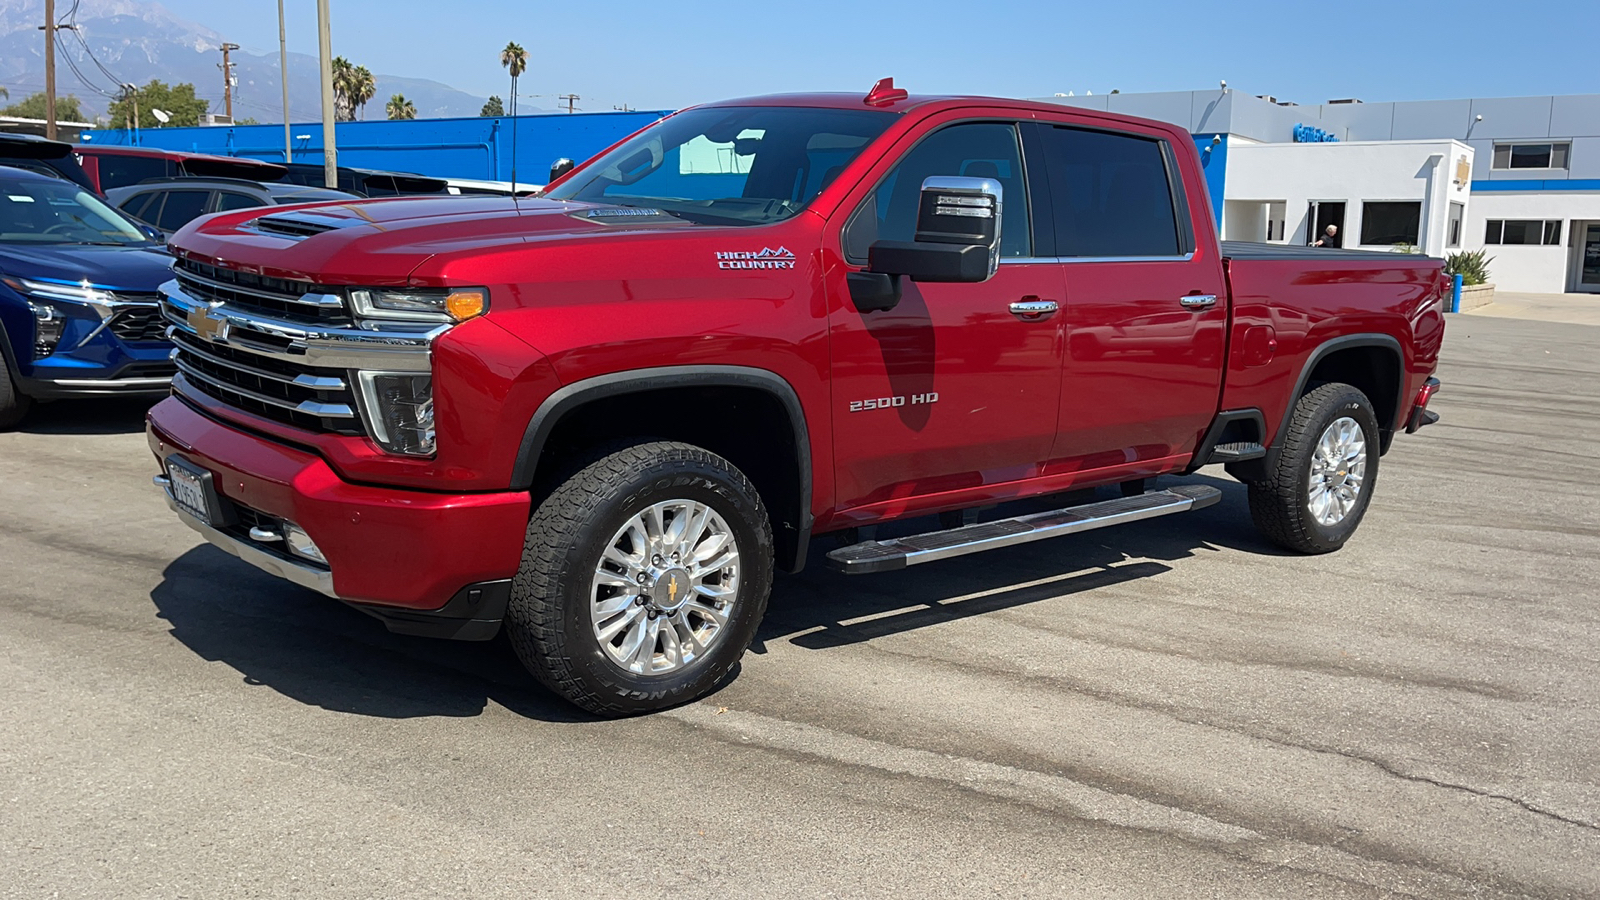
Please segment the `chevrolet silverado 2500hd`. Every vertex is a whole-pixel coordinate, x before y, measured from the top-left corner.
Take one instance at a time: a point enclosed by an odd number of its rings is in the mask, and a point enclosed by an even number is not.
[[[813,536],[940,512],[947,530],[836,547],[826,561],[847,572],[877,572],[1199,507],[1218,500],[1217,488],[1189,483],[1145,491],[1151,478],[1219,463],[1247,484],[1254,521],[1271,541],[1308,554],[1339,549],[1368,511],[1382,454],[1396,435],[1427,424],[1443,327],[1440,261],[1415,255],[1219,244],[1191,136],[1169,125],[1083,109],[988,98],[917,98],[882,82],[868,96],[772,96],[689,108],[653,124],[564,175],[540,198],[384,199],[289,211],[239,211],[196,221],[173,237],[177,277],[163,289],[179,375],[147,428],[169,502],[186,524],[243,561],[373,613],[395,631],[484,640],[504,626],[525,666],[560,695],[598,714],[623,715],[679,703],[710,691],[739,661],[763,614],[775,570],[799,570]],[[1121,497],[1040,514],[970,523],[960,511],[1101,485],[1123,485]]]

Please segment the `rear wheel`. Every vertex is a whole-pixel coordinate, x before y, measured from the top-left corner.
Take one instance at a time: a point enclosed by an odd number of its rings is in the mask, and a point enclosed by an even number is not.
[[[726,460],[692,445],[653,441],[610,453],[585,466],[543,500],[529,522],[522,563],[513,584],[506,625],[519,658],[541,683],[580,707],[603,716],[623,716],[656,710],[695,699],[714,689],[742,658],[764,613],[772,578],[773,541],[766,512],[752,484]]]
[[[1366,394],[1349,384],[1323,384],[1303,396],[1290,412],[1291,419],[1274,468],[1267,479],[1249,483],[1249,500],[1253,521],[1265,537],[1283,547],[1303,553],[1324,553],[1339,549],[1354,533],[1369,506],[1378,470],[1379,433],[1376,415]]]
[[[33,399],[21,393],[7,367],[0,363],[0,430],[7,430],[17,425],[27,414],[32,407]]]

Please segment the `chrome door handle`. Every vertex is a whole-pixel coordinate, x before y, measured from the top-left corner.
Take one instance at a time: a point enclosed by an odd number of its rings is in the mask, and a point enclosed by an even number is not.
[[[1190,295],[1180,298],[1180,303],[1186,308],[1198,310],[1211,308],[1217,303],[1218,297],[1215,295]]]
[[[1029,298],[1010,303],[1009,309],[1012,314],[1020,319],[1027,321],[1037,321],[1048,317],[1060,310],[1057,301],[1039,300],[1035,298]]]

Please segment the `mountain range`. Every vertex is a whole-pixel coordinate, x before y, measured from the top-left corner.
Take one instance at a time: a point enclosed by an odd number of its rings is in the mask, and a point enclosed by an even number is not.
[[[57,95],[76,95],[87,115],[104,115],[120,81],[142,85],[155,78],[170,84],[194,83],[198,97],[210,100],[210,113],[224,113],[222,75],[220,71],[222,35],[198,23],[182,19],[151,0],[79,0],[73,14],[74,0],[56,0],[57,15],[77,23],[78,35],[61,31],[57,63]],[[43,0],[0,0],[0,84],[9,90],[11,103],[44,88]],[[384,104],[391,94],[401,93],[416,106],[418,118],[477,116],[486,98],[469,94],[440,82],[375,72],[376,91],[365,110],[364,118],[385,118]],[[280,69],[278,55],[234,51],[231,58],[235,65],[234,115],[237,119],[254,118],[262,122],[282,122]],[[288,74],[291,120],[308,123],[320,117],[319,65],[315,55],[288,53]]]

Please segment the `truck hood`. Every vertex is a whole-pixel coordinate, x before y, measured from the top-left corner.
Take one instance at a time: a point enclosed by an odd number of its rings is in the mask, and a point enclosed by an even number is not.
[[[74,245],[32,245],[8,243],[0,246],[0,272],[22,278],[87,284],[101,289],[134,293],[154,293],[160,284],[171,278],[172,257],[155,245],[110,246]]]
[[[404,285],[418,266],[434,255],[515,244],[646,231],[675,231],[700,227],[668,214],[639,214],[630,208],[541,199],[451,196],[366,200],[348,203],[289,206],[221,214],[195,220],[173,236],[172,245],[177,255],[272,277],[328,284]]]

